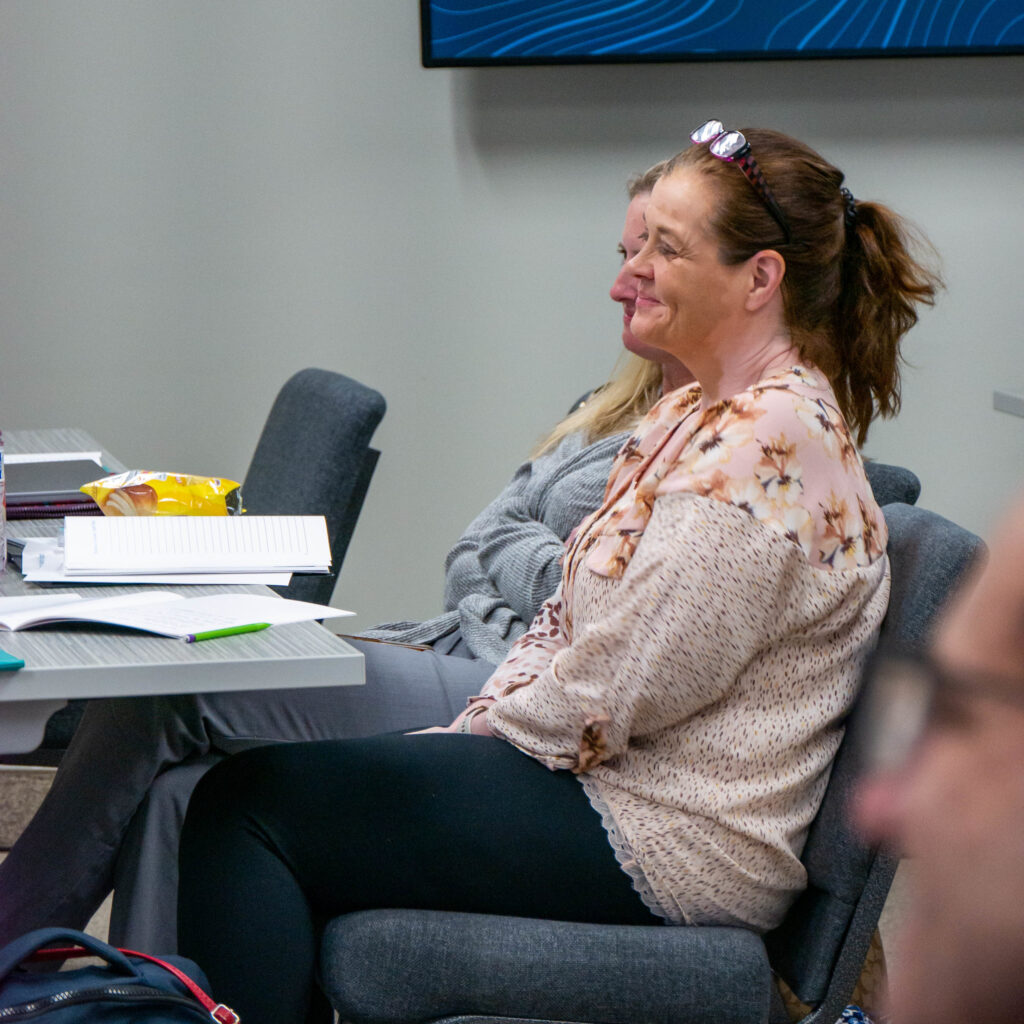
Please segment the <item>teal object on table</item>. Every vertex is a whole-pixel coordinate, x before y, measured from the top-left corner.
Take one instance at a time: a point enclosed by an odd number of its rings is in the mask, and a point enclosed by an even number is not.
[[[16,670],[22,668],[25,664],[24,660],[0,649],[0,671],[7,670]]]

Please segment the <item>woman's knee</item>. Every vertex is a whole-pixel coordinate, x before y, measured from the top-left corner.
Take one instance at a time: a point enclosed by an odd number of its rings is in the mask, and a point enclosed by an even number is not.
[[[254,813],[271,812],[277,808],[287,808],[297,795],[317,781],[310,777],[308,752],[332,743],[277,744],[251,749],[227,757],[204,773],[193,791],[188,808],[188,821],[196,828],[197,823],[211,821],[223,828],[227,821],[247,818]]]
[[[265,774],[260,764],[261,758],[254,756],[266,753],[263,748],[231,756],[215,765],[200,778],[190,798],[188,808],[188,820],[191,825],[212,815],[223,821],[226,816],[240,809],[254,791],[261,791],[260,781]]]

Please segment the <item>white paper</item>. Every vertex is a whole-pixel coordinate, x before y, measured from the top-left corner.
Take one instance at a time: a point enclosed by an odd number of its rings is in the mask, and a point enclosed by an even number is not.
[[[0,605],[0,625],[11,630],[53,622],[76,621],[117,625],[173,637],[184,638],[194,634],[256,624],[278,625],[297,622],[350,616],[355,613],[330,606],[254,594],[221,594],[190,598],[170,592],[147,591],[126,596],[122,595],[97,599],[76,599],[70,595],[62,595],[57,602],[49,604],[41,598],[28,609],[13,610]]]
[[[171,601],[185,600],[181,596],[170,592],[146,591],[126,596],[121,595],[85,600],[78,594],[66,593],[54,596],[52,602],[40,597],[27,607],[15,608],[14,604],[24,600],[19,597],[13,599],[10,604],[0,600],[0,629],[16,630],[27,625],[38,625],[50,622],[76,620],[84,618],[94,621],[107,621],[103,616],[107,611],[127,609],[140,605],[155,604],[164,605]]]
[[[41,463],[46,462],[77,461],[92,461],[102,470],[102,451],[82,451],[80,452],[53,452],[31,453],[5,453],[5,462],[9,464]]]
[[[64,592],[57,594],[37,594],[0,597],[0,618],[3,618],[6,614],[24,611],[36,611],[41,607],[51,608],[58,605],[82,600],[82,594],[68,592]]]
[[[276,625],[313,620],[352,616],[354,612],[314,603],[287,600],[272,596],[248,594],[236,594],[187,598],[161,605],[154,605],[114,612],[108,609],[104,614],[104,621],[178,636],[257,623]],[[78,610],[74,604],[71,609]]]
[[[285,571],[328,572],[331,557],[324,516],[240,516],[65,517],[65,570],[69,575],[106,573]]]
[[[226,584],[261,584],[269,586],[287,586],[291,580],[291,572],[259,573],[208,573],[116,574],[80,576],[67,575],[64,566],[64,551],[58,538],[30,538],[25,540],[22,558],[22,573],[25,581],[37,583],[112,584],[203,585]]]

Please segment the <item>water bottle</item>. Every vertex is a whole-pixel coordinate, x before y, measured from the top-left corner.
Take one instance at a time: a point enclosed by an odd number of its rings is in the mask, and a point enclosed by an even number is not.
[[[2,432],[0,432],[0,577],[6,572],[7,551],[6,542],[6,472]]]

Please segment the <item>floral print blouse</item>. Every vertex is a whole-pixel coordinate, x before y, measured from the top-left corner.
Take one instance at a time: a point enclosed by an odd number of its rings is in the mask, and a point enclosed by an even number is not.
[[[482,691],[498,699],[487,714],[491,729],[552,768],[577,772],[621,862],[650,909],[676,923],[731,923],[766,929],[774,926],[806,881],[798,853],[819,804],[866,653],[873,643],[888,600],[886,529],[854,445],[825,377],[813,368],[795,366],[703,411],[696,385],[669,394],[654,407],[614,460],[603,506],[582,522],[567,544],[561,585]]]

